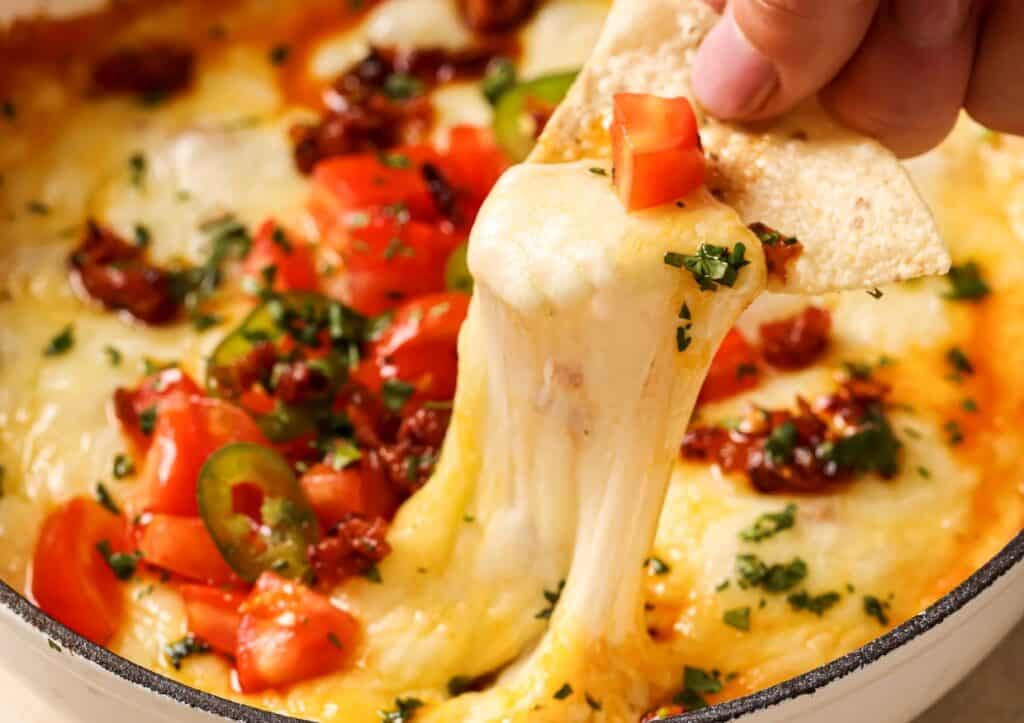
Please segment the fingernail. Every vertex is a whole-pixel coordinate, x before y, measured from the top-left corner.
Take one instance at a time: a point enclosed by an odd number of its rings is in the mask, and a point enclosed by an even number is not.
[[[973,0],[896,0],[893,11],[906,39],[915,46],[922,48],[940,48],[950,45],[955,41],[969,21],[972,11]]]
[[[705,39],[695,59],[693,70],[693,89],[698,101],[713,114],[726,119],[744,117],[759,109],[773,92],[778,85],[778,76],[773,64],[748,41],[733,19],[731,13],[727,13]]]

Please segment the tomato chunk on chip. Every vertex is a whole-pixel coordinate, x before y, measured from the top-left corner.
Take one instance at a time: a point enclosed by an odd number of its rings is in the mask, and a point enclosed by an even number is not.
[[[637,211],[669,203],[686,196],[704,183],[706,170],[695,114],[686,98],[666,98],[645,94],[621,93],[614,96],[614,113],[611,131],[613,149],[615,184],[622,202],[629,211]]]

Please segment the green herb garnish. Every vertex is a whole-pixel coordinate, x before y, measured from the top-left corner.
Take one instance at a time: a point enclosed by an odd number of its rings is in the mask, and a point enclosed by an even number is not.
[[[96,497],[99,504],[115,515],[120,515],[121,511],[104,483],[100,482],[96,486]]]
[[[387,711],[381,710],[379,713],[382,723],[408,723],[413,720],[416,710],[422,707],[425,704],[419,699],[410,697],[408,698],[396,698],[395,703],[396,709],[392,711]]]
[[[291,47],[286,44],[278,44],[271,49],[269,55],[270,62],[275,66],[281,66],[287,62],[291,54]]]
[[[180,670],[182,662],[185,658],[195,655],[209,652],[210,648],[205,642],[190,633],[181,639],[172,643],[168,644],[164,647],[164,652],[170,663],[175,670]]]
[[[74,345],[75,341],[74,334],[74,328],[72,324],[68,324],[49,341],[43,352],[44,356],[49,357],[53,357],[66,354]]]
[[[982,270],[976,262],[971,261],[961,266],[953,265],[947,276],[951,288],[945,295],[946,299],[961,301],[977,301],[985,298],[991,293],[991,289],[982,277]]]
[[[546,620],[550,619],[565,587],[565,580],[561,580],[554,590],[544,590],[543,595],[548,604],[545,608],[540,611],[535,615],[535,619],[539,619]]]
[[[384,382],[381,388],[381,394],[382,400],[386,408],[393,412],[399,412],[415,391],[415,387],[405,382],[395,379],[389,379]]]
[[[796,611],[805,610],[814,613],[820,617],[829,609],[839,602],[840,598],[839,594],[833,591],[813,596],[805,590],[796,593],[790,594],[787,599],[791,607]]]
[[[758,543],[794,526],[796,518],[797,508],[796,504],[789,504],[781,511],[761,514],[752,525],[740,532],[740,538],[745,541]]]
[[[676,268],[685,268],[691,273],[702,290],[715,291],[720,286],[732,287],[737,279],[740,269],[750,263],[745,258],[746,246],[742,243],[738,243],[732,248],[702,243],[695,255],[689,255],[670,252],[665,254],[663,263]]]
[[[648,558],[644,561],[644,566],[652,573],[657,576],[662,576],[668,574],[671,570],[670,566],[660,558],[652,556]]]
[[[567,698],[573,694],[573,688],[567,681],[553,694],[553,698],[557,700],[563,700]]]
[[[481,91],[491,105],[495,105],[503,94],[515,85],[517,81],[517,73],[514,63],[509,58],[499,57],[493,59],[489,64],[484,77],[481,82]]]
[[[889,620],[885,610],[889,607],[889,603],[885,602],[874,596],[864,596],[863,601],[863,606],[864,610],[867,615],[876,619],[882,626],[888,626]]]
[[[108,540],[103,540],[96,544],[96,550],[99,552],[118,579],[124,581],[130,579],[134,574],[138,563],[141,558],[141,553],[137,552],[133,553],[126,553],[114,552]]]
[[[768,592],[777,593],[788,591],[801,582],[807,576],[807,564],[800,558],[795,558],[788,563],[768,565],[755,555],[743,554],[736,557],[736,570],[739,583],[741,588],[759,587]]]
[[[741,607],[724,611],[723,622],[731,627],[744,632],[749,631],[750,627],[750,617],[751,611],[750,607]]]

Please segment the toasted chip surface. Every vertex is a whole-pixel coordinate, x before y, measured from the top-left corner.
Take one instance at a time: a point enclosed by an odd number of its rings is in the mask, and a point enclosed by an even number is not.
[[[746,223],[761,222],[800,239],[805,250],[790,267],[785,279],[772,279],[772,290],[809,293],[874,286],[947,271],[951,261],[930,212],[899,161],[880,144],[838,124],[813,101],[777,121],[750,127],[724,123],[701,113],[701,135],[712,170],[710,184],[713,192],[736,209]],[[550,121],[530,160],[537,162],[553,162],[610,154],[608,129],[614,93],[627,91],[691,97],[690,70],[694,54],[718,16],[701,0],[622,0],[614,5],[599,43],[569,96]]]

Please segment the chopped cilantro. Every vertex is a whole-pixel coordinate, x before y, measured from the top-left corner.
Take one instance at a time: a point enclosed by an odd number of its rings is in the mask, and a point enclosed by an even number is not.
[[[818,457],[843,469],[849,469],[859,473],[876,472],[884,477],[891,477],[899,471],[899,454],[902,446],[884,415],[879,405],[869,408],[861,422],[858,431],[840,439],[820,445],[816,451]]]
[[[291,47],[286,44],[279,44],[270,49],[269,55],[269,59],[272,65],[279,66],[284,65],[289,60],[291,53]]]
[[[680,310],[678,315],[679,319],[688,321],[692,320],[692,314],[688,304],[684,302]]]
[[[384,404],[391,412],[399,412],[415,391],[415,387],[409,384],[396,379],[389,379],[384,382],[381,388],[381,396]]]
[[[484,77],[481,82],[481,91],[491,105],[495,105],[501,96],[517,83],[517,73],[514,63],[507,57],[496,57],[489,64]]]
[[[874,371],[871,365],[863,362],[847,361],[843,361],[842,366],[846,375],[852,379],[859,379],[863,380],[870,379],[873,375]]]
[[[796,518],[797,508],[796,504],[788,504],[784,509],[778,512],[765,513],[759,516],[751,526],[741,531],[739,537],[745,541],[758,543],[794,526]]]
[[[536,619],[548,620],[552,615],[561,595],[565,585],[565,580],[561,580],[554,590],[543,590],[543,596],[549,605],[535,615]]]
[[[676,331],[676,346],[678,351],[681,352],[686,351],[690,346],[692,342],[692,336],[689,335],[688,327],[679,326]]]
[[[98,503],[109,511],[115,515],[120,515],[121,511],[107,488],[103,482],[98,482],[95,490]]]
[[[919,466],[917,471],[920,476],[925,479],[931,479],[932,475],[929,469],[923,466]]]
[[[864,610],[867,615],[876,619],[880,624],[884,626],[888,625],[889,620],[885,610],[889,607],[889,603],[885,602],[874,596],[864,596],[863,601],[863,606]]]
[[[836,592],[832,591],[813,596],[805,590],[796,593],[790,594],[787,599],[791,607],[795,610],[805,610],[814,613],[820,617],[840,600],[840,595]]]
[[[943,428],[946,434],[947,442],[951,445],[960,445],[964,440],[964,434],[961,426],[956,420],[949,420],[944,424]]]
[[[877,300],[883,298],[885,292],[876,287],[869,290],[868,289],[866,293],[873,298]]]
[[[748,376],[757,376],[758,372],[758,368],[756,364],[748,363],[742,363],[736,366],[736,377],[738,380],[743,379]]]
[[[768,592],[777,593],[788,591],[801,582],[807,576],[807,564],[800,558],[795,558],[788,563],[768,565],[755,555],[743,554],[736,557],[736,570],[739,582],[741,588],[760,587]]]
[[[157,416],[157,409],[155,405],[142,411],[138,417],[139,429],[143,434],[148,436],[152,434],[156,424]]]
[[[151,242],[151,232],[147,226],[140,224],[135,224],[133,232],[134,232],[134,243],[140,248],[147,248]]]
[[[745,258],[746,246],[742,243],[737,243],[731,250],[725,247],[702,243],[695,255],[689,255],[669,252],[664,255],[664,263],[675,268],[687,268],[703,291],[715,291],[720,285],[731,287],[735,284],[740,269],[750,263]]]
[[[599,167],[592,167],[588,169],[590,173],[600,176],[607,176],[608,174],[606,169]]]
[[[130,579],[134,574],[138,563],[141,558],[141,553],[137,552],[133,553],[126,553],[114,552],[108,540],[103,540],[96,544],[96,550],[99,552],[118,579],[124,581]]]
[[[335,632],[331,631],[327,633],[326,637],[329,643],[336,648],[340,650],[345,649],[343,644]]]
[[[382,584],[382,577],[378,567],[374,564],[363,573],[363,577],[372,583],[378,584]]]
[[[768,246],[774,246],[780,242],[784,245],[794,245],[799,243],[798,238],[791,236],[786,236],[760,222],[756,222],[748,227],[757,237],[762,244]]]
[[[360,449],[349,440],[345,439],[335,443],[329,455],[328,462],[332,468],[339,471],[358,461],[362,456]]]
[[[288,254],[291,254],[292,250],[292,246],[285,231],[281,227],[275,226],[271,236],[272,242]]]
[[[587,704],[591,709],[597,712],[602,711],[603,707],[600,701],[594,698],[589,692],[585,692],[584,697]]]
[[[975,413],[979,411],[979,407],[977,402],[972,398],[965,398],[961,403],[961,408],[965,411],[969,413]]]
[[[387,711],[381,710],[379,713],[382,723],[410,723],[413,719],[416,710],[422,707],[424,704],[421,700],[413,697],[407,698],[396,698],[395,703],[396,708],[392,711]]]
[[[408,169],[412,167],[412,162],[409,156],[401,153],[392,153],[382,152],[378,154],[378,159],[381,164],[386,167],[396,169]]]
[[[130,157],[128,163],[130,172],[131,184],[136,187],[142,187],[145,181],[148,166],[148,162],[145,156],[141,153],[137,152]]]
[[[180,670],[182,661],[186,658],[195,655],[209,652],[210,648],[205,642],[190,633],[179,640],[166,645],[164,648],[164,652],[170,663],[175,670]]]
[[[750,627],[750,617],[751,611],[750,607],[740,607],[726,610],[723,615],[723,623],[741,631],[749,631]]]
[[[644,561],[644,566],[652,573],[657,576],[662,576],[668,574],[671,570],[670,566],[660,558],[652,556],[648,558]]]
[[[447,684],[447,688],[448,692],[451,697],[456,697],[468,691],[472,690],[475,680],[469,676],[460,675],[450,678]]]
[[[422,82],[414,76],[403,73],[393,73],[386,78],[383,90],[385,95],[392,100],[407,100],[420,94],[425,90]]]
[[[553,698],[557,700],[563,700],[567,698],[573,694],[573,688],[567,681],[553,694]]]
[[[718,693],[722,690],[723,684],[717,671],[707,672],[702,669],[686,666],[684,670],[683,685],[682,691],[675,696],[673,702],[682,705],[689,711],[705,708],[708,704],[705,695]]]
[[[63,652],[62,648],[57,642],[52,639],[48,639],[48,644],[51,649],[59,653]]]
[[[950,290],[945,294],[945,298],[958,301],[964,300],[969,301],[977,301],[985,298],[991,293],[991,289],[982,277],[982,270],[976,262],[971,261],[961,266],[956,265],[952,266],[946,278],[950,284]]]
[[[73,324],[69,324],[64,327],[55,336],[51,338],[48,344],[44,349],[43,354],[48,357],[60,356],[66,354],[75,344],[74,329]]]
[[[798,436],[798,431],[793,421],[788,421],[772,429],[771,433],[764,443],[764,450],[769,460],[776,466],[781,466],[789,463],[792,459]]]
[[[952,377],[955,381],[960,381],[963,376],[970,376],[975,373],[975,369],[971,361],[959,347],[951,347],[946,354],[946,361],[953,370]]]

